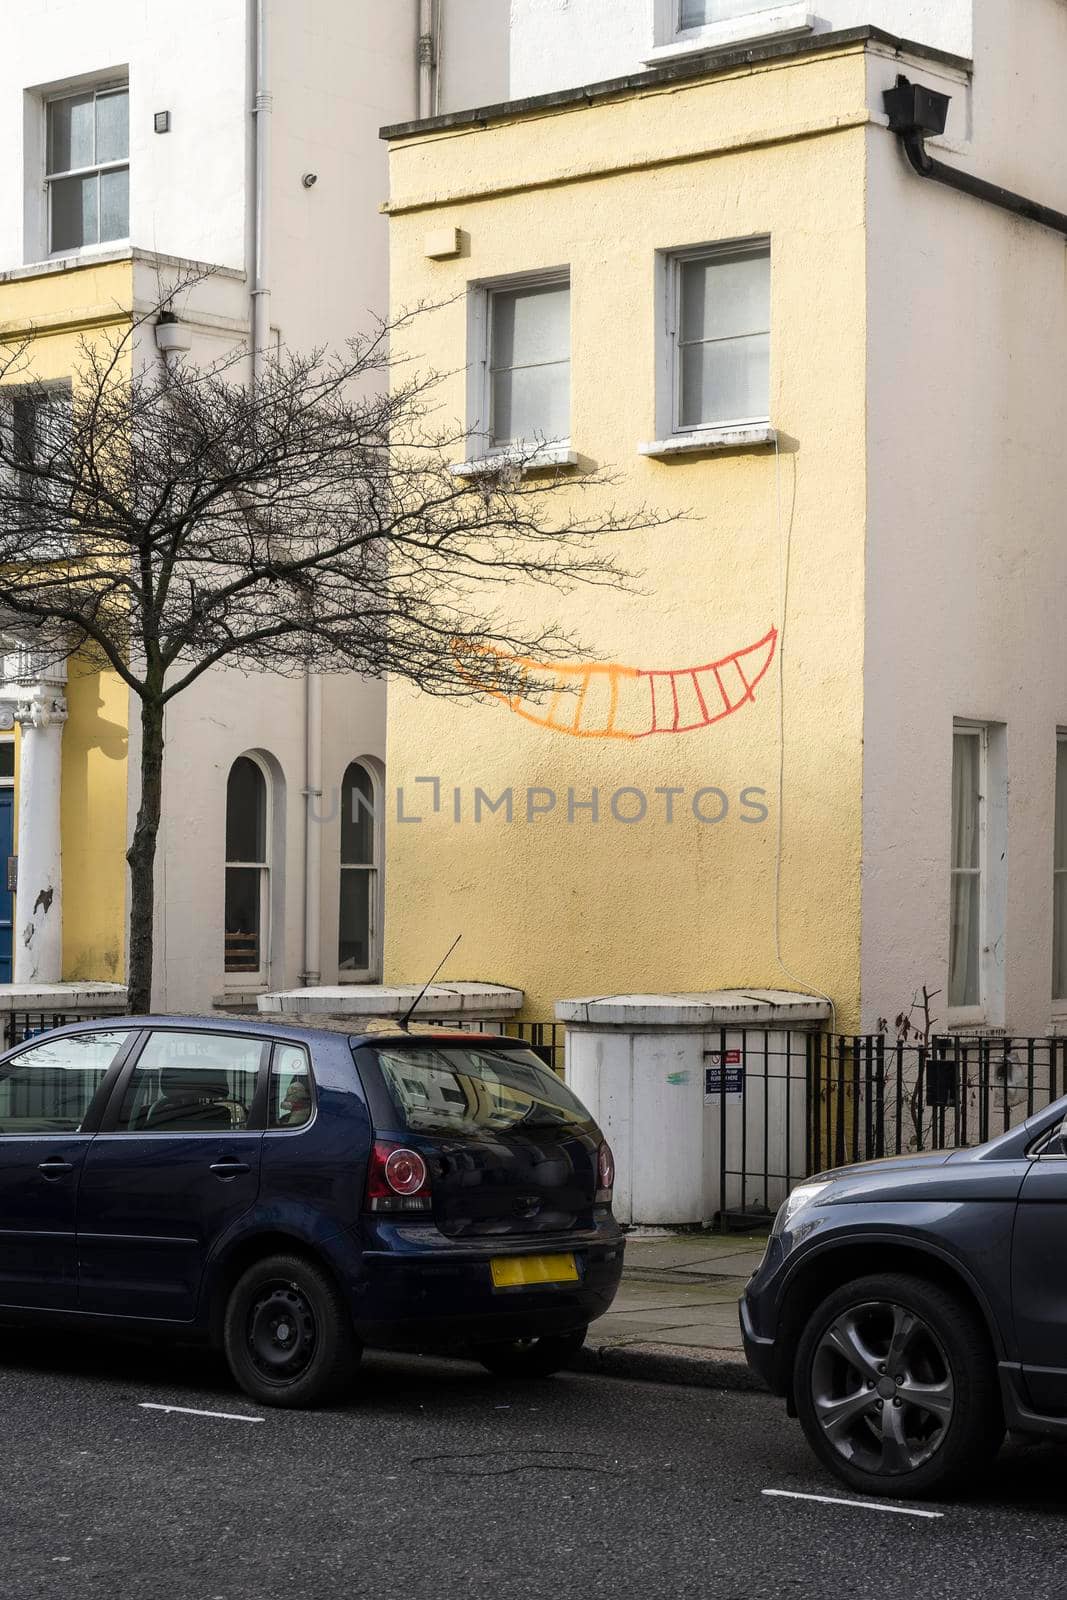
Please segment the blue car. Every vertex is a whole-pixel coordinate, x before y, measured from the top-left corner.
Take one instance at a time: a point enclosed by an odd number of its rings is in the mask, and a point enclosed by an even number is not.
[[[589,1322],[611,1306],[622,1270],[623,1239],[611,1211],[612,1155],[591,1116],[558,1077],[521,1043],[494,1036],[403,1030],[361,1036],[218,1019],[145,1017],[76,1024],[33,1040],[0,1057],[0,1322],[37,1321],[200,1337],[222,1346],[237,1383],[258,1402],[288,1407],[312,1405],[349,1384],[364,1346],[468,1350],[491,1371],[512,1376],[547,1375],[565,1364],[583,1344]]]
[[[763,1261],[749,1283],[740,1309],[748,1361],[797,1416],[818,1458],[851,1489],[867,1494],[910,1497],[949,1490],[993,1458],[1008,1428],[1019,1435],[1067,1439],[1067,1102],[1062,1100],[980,1148],[882,1160],[826,1172],[794,1190],[779,1213]]]

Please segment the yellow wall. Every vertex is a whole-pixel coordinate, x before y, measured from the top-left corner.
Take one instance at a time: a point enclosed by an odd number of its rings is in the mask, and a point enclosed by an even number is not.
[[[82,658],[69,664],[68,719],[64,729],[61,810],[63,889],[63,978],[67,980],[123,980],[125,935],[128,694],[118,675]],[[124,261],[0,282],[0,340],[9,352],[24,343],[29,372],[45,381],[70,377],[78,365],[81,341],[112,338],[128,324],[132,293],[132,263]],[[7,382],[25,381],[27,368],[21,361]]]
[[[777,661],[751,703],[713,728],[628,741],[578,739],[519,718],[498,702],[448,704],[393,685],[389,729],[390,822],[387,873],[387,982],[428,975],[456,932],[464,935],[445,977],[494,980],[524,987],[530,1016],[549,1016],[557,998],[606,992],[695,990],[739,985],[814,988],[831,994],[844,1027],[858,1012],[865,474],[865,80],[863,51],[842,51],[574,108],[544,110],[484,129],[419,134],[392,147],[393,307],[429,300],[442,308],[417,320],[410,343],[420,362],[445,372],[442,418],[465,416],[466,285],[474,280],[569,264],[572,289],[572,440],[583,461],[622,475],[616,488],[593,491],[596,506],[648,504],[687,521],[616,541],[621,561],[642,571],[644,593],[581,589],[559,602],[550,591],[512,589],[501,602],[531,627],[554,617],[580,633],[591,657],[657,671],[702,665],[758,641],[777,623],[784,543],[791,548],[785,664],[785,792],[781,898],[781,953],[799,984],[776,962],[774,927],[779,721]],[[654,439],[655,251],[767,234],[772,238],[772,421],[781,434],[780,475],[773,450],[657,462],[637,456],[637,442]],[[469,815],[475,786],[492,794],[548,785],[561,797],[555,816],[532,823]],[[717,827],[698,824],[685,801],[671,826],[657,787],[695,791],[714,784],[729,795],[733,813]],[[612,792],[626,785],[650,797],[649,821],[626,827],[605,815]],[[424,256],[426,233],[455,225],[470,241],[462,259],[435,263]],[[767,790],[768,822],[740,822],[738,796],[747,787]],[[581,800],[600,789],[602,820],[566,822],[567,790]],[[433,813],[426,775],[442,778],[442,810]],[[421,823],[396,822],[396,788],[408,809]],[[461,786],[465,820],[454,822],[452,790]]]

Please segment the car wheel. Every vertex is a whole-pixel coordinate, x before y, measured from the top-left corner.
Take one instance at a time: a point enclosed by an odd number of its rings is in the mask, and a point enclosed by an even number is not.
[[[834,1292],[819,1306],[802,1333],[796,1357],[794,1376],[796,1406],[808,1441],[823,1463],[851,1489],[870,1495],[914,1497],[948,1489],[992,1459],[1003,1439],[1004,1425],[994,1361],[985,1330],[976,1313],[954,1295],[919,1278],[896,1274],[863,1278]]]
[[[550,1376],[568,1365],[583,1347],[588,1329],[582,1328],[569,1334],[527,1338],[473,1347],[473,1355],[485,1368],[495,1375],[512,1378],[541,1378]]]
[[[247,1395],[263,1404],[281,1407],[310,1407],[337,1393],[353,1377],[361,1353],[338,1292],[323,1271],[300,1257],[276,1255],[256,1263],[243,1274],[229,1296],[224,1319],[224,1350],[234,1378]]]

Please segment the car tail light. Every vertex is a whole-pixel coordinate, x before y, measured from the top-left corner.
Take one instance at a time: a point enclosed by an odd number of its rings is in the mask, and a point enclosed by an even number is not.
[[[602,1142],[599,1148],[597,1158],[597,1189],[596,1198],[597,1202],[610,1203],[612,1198],[612,1193],[615,1176],[615,1167],[613,1155],[610,1147],[607,1142]]]
[[[429,1172],[424,1158],[416,1151],[378,1139],[373,1145],[369,1161],[366,1196],[367,1208],[370,1212],[400,1214],[430,1211],[432,1203]]]

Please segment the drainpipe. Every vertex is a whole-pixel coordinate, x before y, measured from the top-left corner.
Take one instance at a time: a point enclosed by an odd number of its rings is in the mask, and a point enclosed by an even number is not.
[[[269,279],[271,134],[273,101],[269,86],[269,0],[255,0],[255,89],[253,111],[255,135],[254,212],[254,260],[251,317],[253,378],[261,378],[265,368],[270,338],[270,296]]]
[[[1015,215],[1067,235],[1067,215],[939,161],[929,155],[924,144],[927,137],[939,137],[945,131],[950,97],[909,81],[905,75],[899,75],[895,89],[884,92],[884,105],[891,131],[898,133],[907,161],[918,175],[994,205]]]
[[[316,986],[321,980],[320,917],[321,907],[322,809],[320,803],[322,796],[322,708],[323,688],[321,675],[308,670],[304,678],[306,743],[305,754],[305,871],[304,970],[301,980],[304,987]]]
[[[418,118],[423,119],[435,116],[439,108],[439,74],[438,69],[441,41],[441,0],[418,0]]]

